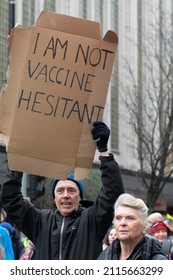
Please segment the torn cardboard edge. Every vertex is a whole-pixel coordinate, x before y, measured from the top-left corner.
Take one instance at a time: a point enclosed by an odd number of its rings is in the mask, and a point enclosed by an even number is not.
[[[98,43],[104,42],[108,44],[111,51],[114,49],[113,59],[109,63],[111,66],[109,70],[105,70],[104,81],[99,80],[100,74],[103,75],[102,70],[96,67],[95,72],[98,76],[94,84],[92,85],[94,89],[93,95],[88,95],[88,104],[92,105],[95,100],[102,100],[103,109],[105,102],[115,55],[118,42],[118,37],[114,32],[109,30],[102,39],[100,35],[100,27],[99,23],[69,16],[62,15],[54,13],[54,12],[42,11],[35,24],[31,27],[27,27],[20,26],[13,29],[9,38],[8,37],[10,59],[8,83],[3,90],[3,93],[0,97],[0,133],[4,134],[4,140],[7,147],[7,151],[9,166],[11,169],[42,176],[45,176],[53,178],[57,177],[66,178],[70,171],[74,170],[76,176],[80,179],[85,178],[91,169],[95,153],[95,144],[90,136],[86,144],[86,132],[89,133],[92,125],[84,122],[83,127],[81,130],[79,141],[78,151],[74,160],[74,164],[70,165],[66,162],[58,162],[51,161],[38,155],[35,157],[30,157],[18,151],[17,155],[14,151],[16,149],[14,141],[15,137],[15,133],[18,133],[19,129],[16,124],[18,115],[18,121],[20,113],[16,114],[16,108],[19,96],[19,89],[23,87],[23,77],[15,73],[14,76],[14,58],[16,59],[15,51],[17,50],[17,42],[27,44],[28,50],[26,51],[22,44],[22,51],[20,54],[19,58],[24,61],[32,58],[31,54],[28,51],[33,39],[30,34],[35,28],[46,37],[50,34],[52,30],[59,32],[64,33],[66,37],[70,36],[69,42],[71,42],[72,35],[74,35],[74,46],[78,35],[82,44],[82,38],[86,45],[86,40],[88,37],[88,45],[92,40],[92,49],[94,39],[96,44],[95,48],[98,49]],[[31,119],[28,113],[28,118],[21,114],[21,118],[25,124]],[[21,120],[20,121],[20,125],[23,136],[25,133]],[[53,45],[48,47],[46,52],[51,51]],[[69,156],[64,149],[64,158]],[[39,90],[39,83],[35,85],[36,90]],[[99,120],[101,120],[103,113],[99,115]],[[74,91],[70,90],[73,97],[74,95]],[[26,149],[29,144],[26,140]],[[27,41],[23,38],[27,35]],[[41,139],[38,138],[38,146]],[[30,80],[24,83],[29,84]],[[21,61],[15,61],[15,63],[19,63]],[[53,62],[50,59],[49,64]],[[89,71],[86,67],[86,73]],[[100,98],[103,93],[104,97]],[[73,126],[71,126],[72,131],[73,133]],[[25,63],[22,67],[26,67]],[[97,97],[99,91],[100,96]],[[45,150],[49,152],[49,148]],[[78,100],[77,95],[75,100]],[[12,141],[13,146],[10,146]],[[36,125],[34,121],[33,126]],[[50,146],[51,144],[51,137],[50,139]],[[37,129],[42,129],[42,125],[40,128]],[[64,129],[65,125],[61,128]]]

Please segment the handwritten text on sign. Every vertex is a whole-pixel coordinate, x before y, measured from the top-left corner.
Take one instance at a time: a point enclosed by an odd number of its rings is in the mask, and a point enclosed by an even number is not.
[[[36,113],[44,114],[46,116],[59,117],[68,119],[75,114],[80,122],[87,118],[88,123],[98,120],[100,115],[104,108],[104,107],[97,104],[93,104],[89,107],[87,103],[81,103],[77,100],[75,100],[66,96],[59,96],[62,87],[66,87],[69,91],[75,87],[76,91],[82,94],[89,94],[94,93],[92,90],[93,80],[97,77],[92,73],[82,72],[84,68],[89,69],[98,67],[103,71],[107,69],[109,56],[115,55],[112,51],[96,47],[94,48],[89,45],[78,44],[76,50],[71,51],[70,40],[63,40],[58,37],[51,36],[47,41],[41,39],[41,33],[37,33],[32,53],[33,57],[37,55],[41,56],[43,60],[37,61],[30,59],[27,60],[27,74],[29,79],[40,82],[41,84],[46,83],[57,85],[57,92],[49,93],[38,90],[26,92],[26,89],[21,89],[18,105],[18,109],[22,108],[22,109]],[[69,64],[74,66],[71,68],[65,68],[63,62],[70,60],[72,62]],[[45,64],[45,58],[50,62]],[[78,66],[75,70],[74,64]],[[74,58],[72,55],[73,52]]]

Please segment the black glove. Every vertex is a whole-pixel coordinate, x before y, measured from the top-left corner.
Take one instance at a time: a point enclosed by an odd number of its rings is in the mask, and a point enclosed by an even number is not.
[[[91,131],[91,132],[93,136],[93,140],[97,141],[96,142],[97,147],[100,153],[101,152],[107,151],[107,145],[109,138],[110,134],[110,130],[105,123],[100,121],[97,121],[93,123],[94,128]]]

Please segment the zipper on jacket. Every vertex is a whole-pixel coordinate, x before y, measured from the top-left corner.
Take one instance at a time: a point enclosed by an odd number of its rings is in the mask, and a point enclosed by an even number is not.
[[[63,235],[64,225],[65,221],[65,217],[63,217],[62,224],[61,225],[60,236],[60,240],[59,255],[59,260],[62,260],[62,249]]]

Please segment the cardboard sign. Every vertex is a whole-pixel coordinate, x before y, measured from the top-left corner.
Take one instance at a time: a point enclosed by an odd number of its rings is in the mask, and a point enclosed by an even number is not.
[[[102,120],[104,108],[118,41],[117,35],[113,31],[108,31],[104,38],[100,38],[100,27],[98,23],[51,12],[42,11],[34,26],[30,27],[17,26],[13,29],[8,40],[9,57],[8,82],[1,92],[0,101],[0,133],[5,135],[8,159],[10,169],[52,178],[60,178],[65,179],[71,171],[75,171],[76,178],[83,179],[91,169],[96,147],[91,134],[92,122]]]

